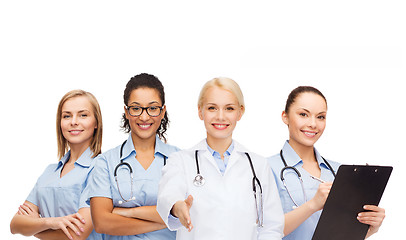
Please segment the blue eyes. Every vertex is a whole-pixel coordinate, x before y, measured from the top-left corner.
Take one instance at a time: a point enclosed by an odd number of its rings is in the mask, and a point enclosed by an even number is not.
[[[213,106],[211,106],[207,108],[209,111],[214,112],[214,111],[218,111],[218,108]],[[226,106],[225,111],[233,111],[236,109],[233,107],[227,107]]]
[[[68,115],[63,115],[62,118],[64,119],[68,119],[72,117],[72,115],[70,115],[66,114]],[[88,114],[80,114],[79,116],[80,118],[84,118],[88,117]]]

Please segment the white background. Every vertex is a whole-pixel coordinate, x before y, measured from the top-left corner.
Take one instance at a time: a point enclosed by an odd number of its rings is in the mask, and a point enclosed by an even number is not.
[[[167,96],[167,104],[171,125],[168,135],[169,143],[182,148],[190,147],[205,137],[204,125],[198,118],[196,105],[198,93],[205,82],[217,76],[231,77],[240,84],[246,99],[246,112],[235,131],[234,138],[259,154],[269,156],[278,153],[289,133],[280,118],[288,93],[298,85],[311,85],[320,89],[326,96],[328,103],[327,129],[316,146],[324,157],[343,163],[390,165],[395,167],[380,205],[386,209],[387,216],[381,229],[372,239],[384,239],[403,238],[404,204],[405,175],[401,176],[405,166],[405,121],[406,31],[406,11],[404,1],[244,1],[203,1],[196,3],[189,1],[27,1],[12,0],[0,2],[0,115],[0,158],[2,163],[1,176],[1,210],[0,239],[28,239],[18,235],[14,236],[9,233],[9,221],[25,199],[41,173],[48,164],[57,162],[55,123],[57,105],[61,97],[70,90],[79,88],[92,92],[98,99],[102,109],[104,127],[103,152],[119,144],[127,137],[119,128],[123,105],[122,94],[128,79],[142,72],[154,74],[164,83]]]

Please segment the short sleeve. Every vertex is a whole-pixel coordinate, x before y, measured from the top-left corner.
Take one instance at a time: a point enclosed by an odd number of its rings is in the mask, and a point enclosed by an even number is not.
[[[90,207],[90,205],[88,201],[90,194],[90,188],[91,176],[95,166],[94,166],[96,161],[94,160],[89,168],[89,170],[86,178],[83,184],[83,190],[80,196],[79,203],[79,209],[87,207]]]
[[[31,191],[26,200],[27,201],[31,202],[32,203],[37,206],[38,206],[38,202],[37,193],[38,193],[37,188],[38,182],[37,182]]]
[[[37,180],[37,181],[27,198],[26,201],[28,201],[32,203],[37,206],[39,206],[38,191],[38,187],[40,183],[41,179],[43,179],[47,174],[50,170],[50,169],[56,167],[54,166],[56,165],[52,164],[48,166],[42,174]]]
[[[93,197],[104,197],[112,199],[112,195],[110,179],[110,175],[109,171],[106,157],[101,153],[95,160],[95,165],[93,169],[90,173],[88,179],[88,183],[83,193],[86,198],[86,204],[90,206],[90,199]]]

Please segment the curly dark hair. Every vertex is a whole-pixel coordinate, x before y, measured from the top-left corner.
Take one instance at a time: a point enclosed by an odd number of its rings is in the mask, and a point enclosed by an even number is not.
[[[164,88],[162,84],[158,78],[153,75],[145,73],[140,74],[135,76],[130,79],[126,85],[123,96],[125,105],[128,106],[128,102],[132,91],[136,89],[144,87],[154,89],[158,91],[160,99],[163,106],[165,103],[165,95]],[[167,111],[165,111],[165,114],[162,120],[160,125],[157,130],[156,134],[165,142],[168,142],[165,136],[165,132],[166,132],[169,126],[169,120]],[[130,133],[131,129],[129,122],[124,113],[123,112],[122,119],[122,123],[121,127],[125,133]]]

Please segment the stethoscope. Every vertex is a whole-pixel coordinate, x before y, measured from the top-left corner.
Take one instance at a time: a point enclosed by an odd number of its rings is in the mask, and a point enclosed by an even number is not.
[[[117,186],[119,194],[122,199],[122,202],[120,199],[118,202],[120,205],[126,202],[132,201],[136,199],[134,195],[133,194],[133,172],[132,168],[129,163],[123,161],[122,156],[123,148],[127,140],[125,140],[122,144],[120,150],[120,162],[115,168],[114,172],[114,176]],[[125,199],[122,194],[120,189],[117,177],[117,172],[120,167],[123,167],[121,166],[126,166],[129,170],[130,171],[131,187],[131,194],[129,199]],[[164,156],[164,165],[166,165],[166,156]]]
[[[282,162],[283,162],[285,167],[281,169],[280,176],[281,181],[282,181],[285,188],[286,189],[289,196],[295,205],[295,207],[293,208],[299,207],[299,206],[292,196],[288,188],[287,187],[286,182],[284,176],[284,171],[290,169],[294,171],[298,177],[300,181],[301,186],[304,197],[305,202],[307,202],[307,196],[305,192],[303,181],[303,180],[300,173],[296,168],[292,166],[288,166],[283,156],[283,150],[280,151],[280,155]],[[322,158],[324,162],[328,168],[332,173],[335,178],[336,175],[333,169],[326,159]]]
[[[255,203],[256,203],[257,223],[259,227],[263,227],[263,212],[262,191],[262,187],[260,181],[257,177],[254,168],[252,161],[249,154],[246,151],[245,154],[248,158],[253,176],[252,181],[252,187],[254,195]],[[196,175],[194,178],[193,183],[196,187],[200,187],[204,185],[205,183],[205,178],[201,175],[200,170],[198,156],[198,150],[195,151],[196,171]],[[257,185],[259,189],[259,192],[257,192]],[[257,198],[257,193],[259,193],[259,195]]]

